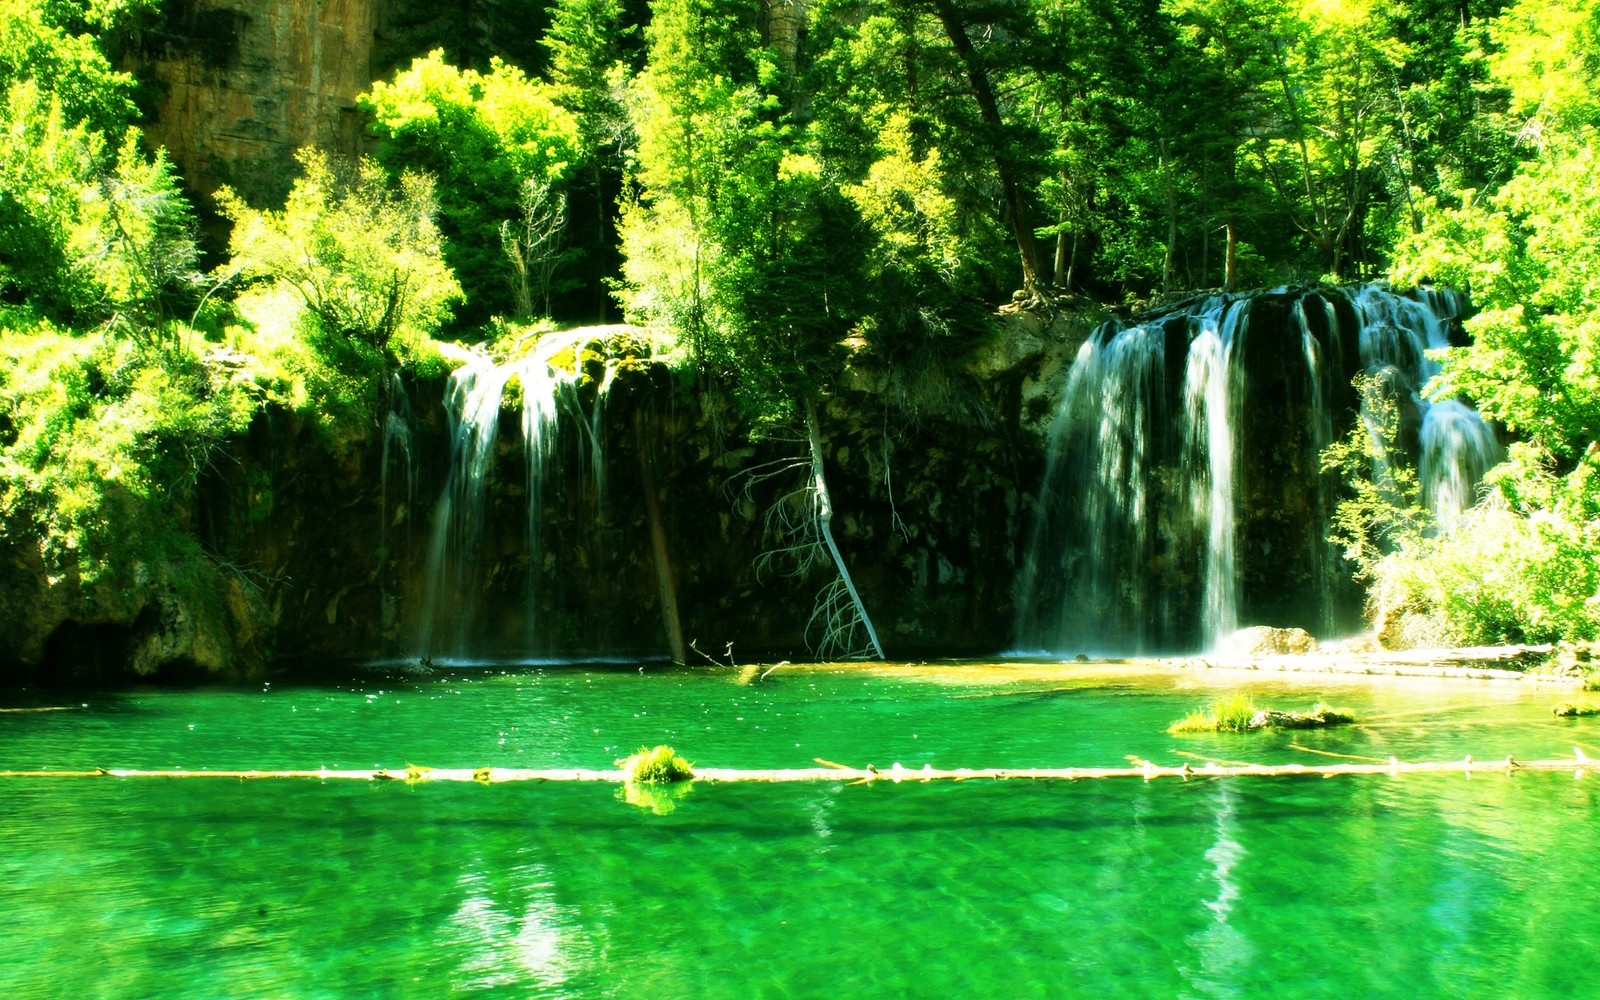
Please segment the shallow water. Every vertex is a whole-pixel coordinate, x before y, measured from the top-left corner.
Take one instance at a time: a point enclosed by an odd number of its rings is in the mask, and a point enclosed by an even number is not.
[[[1590,996],[1600,994],[1597,851],[1600,775],[1518,774],[1316,778],[694,787],[664,816],[623,802],[615,786],[0,778],[0,997],[1001,997],[1105,995],[1164,997]],[[733,672],[563,668],[457,671],[444,678],[258,689],[136,690],[75,695],[71,712],[0,714],[0,769],[604,766],[641,745],[668,742],[703,766],[802,767],[818,757],[856,766],[1117,766],[1131,758],[1325,762],[1302,749],[1403,760],[1559,756],[1578,744],[1600,758],[1600,729],[1548,717],[1555,695],[1486,684],[1318,680],[1313,687],[1206,674],[1012,665],[779,672],[762,685],[737,686]],[[1259,736],[1172,737],[1164,726],[1220,691],[1243,686],[1279,708],[1303,707],[1322,697],[1374,721],[1364,728]],[[4,706],[60,704],[41,692],[3,692]]]

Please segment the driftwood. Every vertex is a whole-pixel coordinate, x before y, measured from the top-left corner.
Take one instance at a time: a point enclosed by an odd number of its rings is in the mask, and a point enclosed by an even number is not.
[[[906,782],[992,780],[1077,780],[1123,778],[1257,777],[1509,772],[1518,770],[1580,773],[1600,765],[1578,750],[1575,759],[1517,761],[1509,755],[1505,759],[1426,762],[1349,763],[1321,765],[1265,764],[1159,766],[1147,760],[1134,766],[1109,768],[1060,768],[906,769],[901,766],[857,768],[819,761],[820,767],[761,770],[720,768],[697,768],[693,779],[707,783],[750,782],[778,783],[831,781],[868,782]],[[623,770],[477,768],[427,768],[414,765],[395,770],[167,770],[99,769],[88,771],[0,771],[0,778],[67,778],[90,777],[141,778],[221,778],[239,780],[281,779],[438,781],[498,783],[524,781],[544,781],[625,783],[629,777]]]

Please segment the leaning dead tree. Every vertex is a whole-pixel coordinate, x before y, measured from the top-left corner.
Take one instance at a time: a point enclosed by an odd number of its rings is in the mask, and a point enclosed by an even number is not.
[[[823,660],[884,659],[884,653],[876,631],[832,531],[833,505],[825,470],[823,447],[815,403],[808,399],[801,402],[807,436],[799,442],[804,451],[746,470],[734,478],[735,494],[753,506],[759,506],[756,495],[760,487],[787,479],[794,484],[766,508],[764,530],[774,544],[756,559],[757,575],[771,572],[798,579],[825,572],[829,578],[816,595],[805,632],[809,650]]]

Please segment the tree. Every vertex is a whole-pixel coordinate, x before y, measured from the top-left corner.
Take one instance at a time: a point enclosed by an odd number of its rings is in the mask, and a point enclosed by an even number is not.
[[[59,98],[45,95],[29,80],[8,87],[0,125],[0,295],[24,301],[57,318],[93,323],[112,321],[115,329],[141,340],[159,340],[165,324],[199,281],[193,214],[163,153],[148,158],[139,148],[139,132],[129,128],[117,150],[108,153],[104,137],[82,125],[66,126]]]
[[[1490,70],[1510,91],[1510,112],[1522,118],[1517,132],[1534,153],[1499,190],[1417,198],[1421,227],[1401,240],[1393,277],[1407,285],[1428,278],[1470,292],[1478,311],[1466,324],[1473,342],[1446,351],[1440,376],[1427,390],[1438,399],[1463,394],[1523,439],[1512,446],[1508,463],[1489,474],[1496,493],[1489,505],[1450,537],[1400,552],[1381,572],[1412,598],[1438,608],[1464,636],[1547,641],[1552,637],[1587,638],[1600,630],[1600,432],[1600,192],[1593,181],[1600,164],[1600,78],[1591,55],[1600,36],[1600,1],[1518,0],[1494,24],[1491,33],[1497,49]]]
[[[42,5],[24,0],[0,0],[0,90],[27,79],[60,103],[62,122],[69,127],[81,125],[88,131],[118,138],[138,114],[132,99],[134,82],[130,74],[115,70],[90,34],[67,31],[60,23],[83,15],[80,4],[61,2]],[[108,4],[88,5],[102,12],[93,21],[100,24]]]
[[[585,283],[593,289],[595,318],[603,318],[607,305],[606,283],[615,275],[615,209],[622,189],[623,151],[631,142],[631,124],[622,100],[630,70],[628,46],[637,38],[637,26],[625,24],[622,0],[559,0],[551,9],[551,28],[542,41],[550,56],[549,78],[555,87],[556,100],[576,116],[587,168],[574,194],[574,216],[586,221],[589,232],[578,238],[588,263]]]
[[[417,337],[433,332],[445,318],[450,303],[461,291],[444,259],[431,180],[420,174],[404,173],[397,188],[391,188],[382,169],[369,159],[352,166],[335,163],[325,154],[308,146],[297,155],[304,174],[296,180],[282,211],[251,208],[228,188],[218,191],[219,208],[235,225],[230,242],[231,268],[244,278],[280,282],[296,291],[325,337],[348,340],[382,354],[395,336]]]
[[[625,255],[622,297],[632,317],[667,325],[687,340],[701,367],[730,386],[748,413],[769,428],[790,427],[807,456],[753,472],[749,483],[797,471],[803,484],[773,507],[773,523],[782,525],[780,547],[802,574],[820,557],[836,571],[818,599],[819,652],[860,647],[849,637],[859,631],[875,656],[883,653],[835,539],[817,411],[835,344],[850,327],[851,277],[829,240],[846,216],[846,204],[808,147],[805,124],[785,109],[779,95],[785,88],[779,54],[761,45],[752,12],[731,0],[662,0],[646,32],[650,59],[632,95],[637,141],[635,178],[642,190],[638,201],[627,206],[621,223]]]
[[[552,277],[561,256],[563,234],[567,221],[565,192],[552,192],[549,184],[530,179],[524,185],[520,220],[502,222],[500,232],[501,245],[513,270],[512,281],[517,319],[528,320],[534,315],[534,300],[538,299],[548,315]]]
[[[424,171],[434,176],[446,259],[461,282],[464,300],[456,316],[461,323],[480,322],[493,314],[511,312],[516,306],[499,237],[502,222],[522,219],[522,200],[526,183],[559,187],[578,165],[583,155],[576,117],[557,103],[551,86],[529,79],[521,70],[492,58],[489,73],[457,68],[446,62],[441,49],[415,61],[391,83],[378,82],[358,103],[373,114],[375,127],[382,138],[377,157],[393,178],[412,171]]]
[[[969,34],[969,19],[953,0],[928,0],[961,62],[986,131],[985,142],[991,152],[1004,196],[1008,222],[1016,242],[1021,265],[1023,289],[1033,297],[1050,285],[1051,272],[1043,265],[1035,236],[1030,195],[1025,186],[1023,158],[1014,141],[1006,135],[1007,125],[990,79],[989,68]],[[1001,8],[1000,13],[1013,13]]]

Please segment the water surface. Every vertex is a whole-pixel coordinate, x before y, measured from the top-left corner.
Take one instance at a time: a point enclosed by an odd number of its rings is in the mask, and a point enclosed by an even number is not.
[[[0,778],[0,994],[9,997],[1052,997],[1587,996],[1600,994],[1600,916],[1595,915],[1598,775],[1519,774],[1317,778],[694,787],[664,816],[623,802],[614,786],[542,783],[498,785],[131,779]],[[763,685],[738,686],[733,671],[528,668],[457,671],[445,677],[241,689],[129,690],[73,695],[74,711],[0,715],[0,769],[604,766],[641,745],[668,742],[704,766],[799,767],[818,757],[856,766],[1118,766],[1133,758],[1324,762],[1306,750],[1381,758],[1551,757],[1600,742],[1589,723],[1550,720],[1552,695],[1487,684],[1248,681],[1245,686],[1278,707],[1304,707],[1321,696],[1374,721],[1366,728],[1260,736],[1174,737],[1164,726],[1239,678],[1101,667],[960,666],[776,673]],[[51,703],[50,693],[5,692],[0,705]]]

